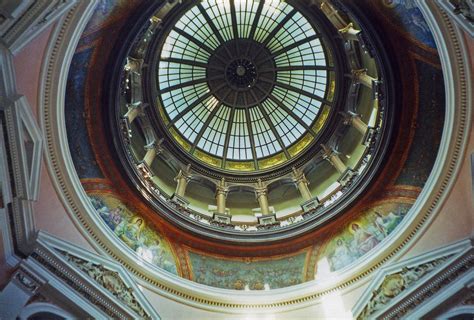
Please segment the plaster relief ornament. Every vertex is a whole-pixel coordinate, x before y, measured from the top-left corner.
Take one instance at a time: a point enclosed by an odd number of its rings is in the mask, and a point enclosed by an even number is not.
[[[423,278],[444,263],[449,257],[443,257],[438,259],[415,266],[411,267],[405,267],[399,272],[387,275],[385,277],[382,283],[377,289],[373,291],[372,297],[358,317],[358,319],[368,319],[379,310],[383,310],[392,300],[417,283]]]
[[[60,252],[65,256],[68,261],[72,263],[89,277],[95,281],[129,307],[141,317],[148,318],[148,316],[145,311],[135,298],[133,293],[133,289],[127,286],[116,271],[110,270],[101,265],[83,259],[66,252]]]

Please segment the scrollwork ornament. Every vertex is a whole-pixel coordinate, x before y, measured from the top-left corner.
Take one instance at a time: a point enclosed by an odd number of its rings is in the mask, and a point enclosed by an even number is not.
[[[95,281],[129,307],[141,317],[148,317],[144,309],[143,309],[134,296],[133,289],[129,287],[124,283],[119,274],[115,271],[110,270],[99,264],[79,258],[68,253],[64,253],[64,255],[68,261],[72,263],[89,277]]]

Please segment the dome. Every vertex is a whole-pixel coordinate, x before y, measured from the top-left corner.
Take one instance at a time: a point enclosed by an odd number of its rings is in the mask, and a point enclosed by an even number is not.
[[[466,296],[472,257],[472,226],[468,223],[473,206],[465,191],[471,182],[469,149],[472,145],[469,34],[459,23],[466,8],[451,16],[448,2],[303,0],[95,1],[56,1],[0,5],[2,44],[0,50],[0,85],[5,92],[0,117],[0,181],[1,255],[0,302],[7,317],[52,316],[70,317],[240,319],[270,313],[269,318],[347,318],[436,317],[450,311],[469,312],[464,304],[460,310],[457,297]]]
[[[327,48],[317,27],[312,25],[302,14],[287,3],[254,1],[229,3],[225,2],[205,1],[188,9],[171,28],[156,53],[159,57],[156,63],[158,113],[174,141],[198,160],[224,170],[237,171],[257,171],[284,164],[313,142],[328,116],[323,111],[323,104],[329,108],[333,103],[327,99],[332,78],[329,74],[334,68],[327,60]]]
[[[206,238],[224,239],[230,242],[265,243],[299,235],[315,229],[343,212],[370,185],[390,143],[396,99],[392,85],[388,56],[377,37],[372,37],[370,31],[363,32],[363,23],[347,13],[345,25],[319,10],[299,11],[299,2],[259,1],[233,2],[205,1],[198,4],[177,5],[163,13],[162,9],[156,10],[142,27],[130,31],[129,41],[124,41],[109,81],[109,91],[114,93],[108,103],[111,134],[118,157],[130,180],[151,208],[170,222]]]

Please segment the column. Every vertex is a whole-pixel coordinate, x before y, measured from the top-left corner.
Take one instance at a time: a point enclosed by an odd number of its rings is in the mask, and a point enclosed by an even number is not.
[[[310,191],[308,187],[309,183],[301,169],[297,169],[293,166],[293,180],[295,183],[304,201],[308,201],[312,199],[312,196]]]
[[[180,170],[178,174],[174,180],[178,183],[177,184],[175,194],[175,195],[180,197],[184,197],[187,185],[191,178],[190,170],[190,166],[189,164],[185,170]]]
[[[352,70],[352,77],[356,82],[361,84],[369,88],[372,88],[372,82],[378,80],[372,77],[367,74],[367,69],[360,69],[358,70]]]
[[[364,123],[359,115],[352,112],[341,112],[344,118],[344,123],[347,125],[351,125],[358,131],[362,134],[364,135],[368,129],[368,125]]]
[[[216,188],[216,197],[217,209],[217,213],[222,214],[226,214],[226,199],[228,191],[228,188],[226,187],[225,180],[226,179],[222,178],[219,184]]]
[[[327,160],[335,167],[337,171],[341,174],[346,170],[346,166],[345,165],[340,158],[337,151],[331,148],[329,148],[323,144],[321,144],[322,149],[323,147],[324,153],[323,158]]]
[[[139,75],[143,65],[143,59],[136,59],[128,56],[126,65],[124,67],[125,70],[131,72],[138,73]]]
[[[162,151],[161,145],[163,141],[161,138],[158,142],[154,142],[144,147],[147,151],[144,157],[143,161],[149,168],[158,154],[160,154]]]
[[[345,27],[341,29],[339,29],[339,32],[347,42],[349,40],[357,41],[359,40],[358,35],[361,31],[353,28],[353,23],[351,22]]]
[[[130,124],[134,121],[137,116],[143,113],[143,104],[140,102],[136,102],[138,103],[128,104],[127,105],[128,110],[127,112],[124,116],[125,120],[126,118],[129,124]]]
[[[347,23],[341,16],[338,12],[330,3],[330,1],[325,1],[321,3],[320,7],[323,12],[326,16],[337,29],[341,29],[345,27]]]
[[[263,216],[264,215],[269,215],[270,213],[267,195],[267,189],[263,182],[259,178],[255,188],[255,194],[261,210]]]

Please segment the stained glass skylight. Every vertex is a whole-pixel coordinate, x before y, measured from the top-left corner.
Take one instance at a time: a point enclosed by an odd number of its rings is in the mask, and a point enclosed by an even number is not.
[[[304,138],[307,146],[308,133],[314,140],[317,134],[313,128],[324,104],[330,108],[333,102],[326,100],[332,68],[327,59],[327,49],[318,30],[296,9],[286,2],[278,0],[204,0],[187,11],[170,30],[159,53],[158,76],[159,108],[167,126],[181,136],[175,137],[188,152],[204,162],[207,156],[217,160],[222,169],[232,169],[227,163],[251,163],[252,170],[258,170],[263,161],[271,159],[272,163],[281,164],[291,159],[289,148]]]

